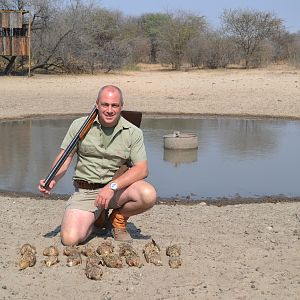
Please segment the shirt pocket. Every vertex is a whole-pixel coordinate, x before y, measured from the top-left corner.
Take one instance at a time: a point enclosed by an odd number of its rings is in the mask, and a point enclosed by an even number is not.
[[[91,145],[80,145],[78,150],[79,152],[80,153],[86,156],[95,156],[97,154],[97,150],[95,146]]]

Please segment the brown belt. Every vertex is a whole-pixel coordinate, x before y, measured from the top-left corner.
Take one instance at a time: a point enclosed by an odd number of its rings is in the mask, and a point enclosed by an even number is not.
[[[93,190],[101,188],[102,188],[107,184],[97,183],[90,183],[86,181],[77,179],[75,179],[74,182],[74,186],[78,188],[84,189]]]

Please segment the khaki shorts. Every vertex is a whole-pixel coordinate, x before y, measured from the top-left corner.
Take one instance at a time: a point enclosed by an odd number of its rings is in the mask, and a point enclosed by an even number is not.
[[[81,210],[88,211],[95,213],[95,217],[99,216],[102,210],[97,207],[96,207],[94,203],[97,195],[101,189],[90,190],[84,189],[80,189],[76,188],[75,191],[69,199],[66,204],[66,209],[77,209]],[[116,202],[116,197],[114,196],[111,200],[108,208],[111,209],[119,208],[120,207]]]

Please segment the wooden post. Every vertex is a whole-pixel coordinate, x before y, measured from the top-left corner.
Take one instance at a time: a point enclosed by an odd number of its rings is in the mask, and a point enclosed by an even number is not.
[[[30,14],[29,12],[28,23],[28,77],[32,76],[31,75],[31,23]]]

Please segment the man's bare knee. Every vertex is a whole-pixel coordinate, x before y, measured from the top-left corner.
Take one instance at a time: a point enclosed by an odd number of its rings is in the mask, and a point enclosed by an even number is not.
[[[141,199],[143,203],[144,208],[148,209],[152,208],[156,201],[157,195],[156,191],[152,185],[148,184],[147,184],[141,189],[140,194],[141,192]]]
[[[94,215],[93,213],[76,209],[66,209],[64,217],[62,222],[61,231],[61,243],[67,246],[77,245],[86,240],[90,233],[92,229],[92,225],[94,221]]]
[[[71,246],[78,245],[80,241],[78,235],[74,230],[63,230],[60,235],[61,237],[61,241],[63,245],[67,246]]]

